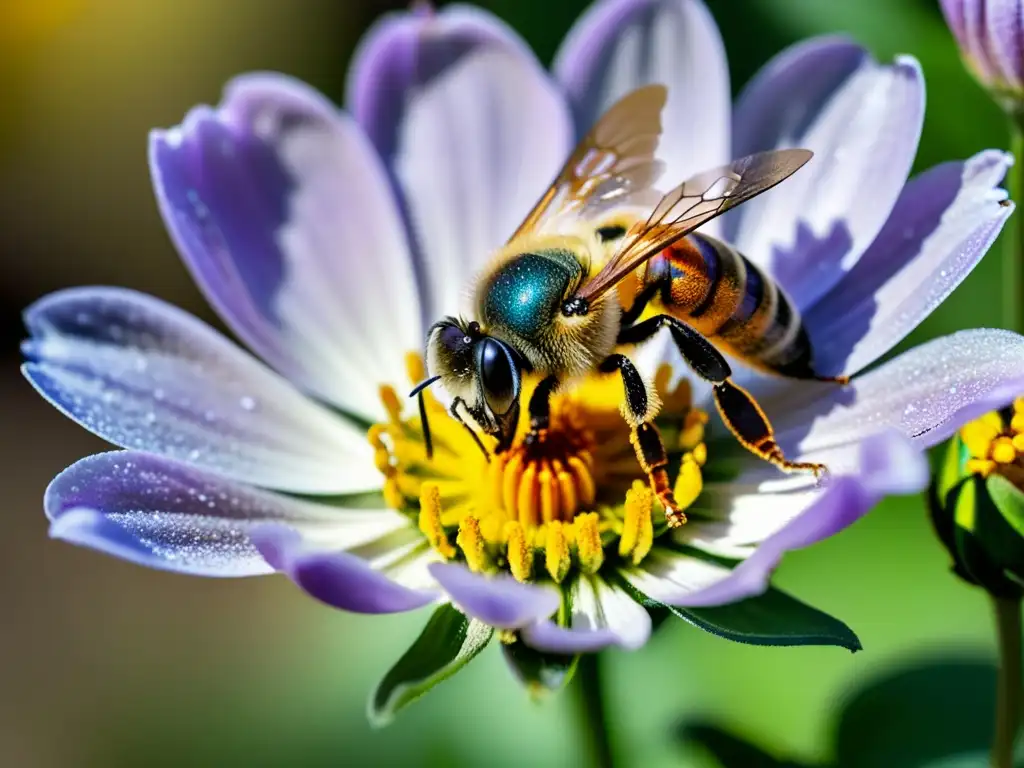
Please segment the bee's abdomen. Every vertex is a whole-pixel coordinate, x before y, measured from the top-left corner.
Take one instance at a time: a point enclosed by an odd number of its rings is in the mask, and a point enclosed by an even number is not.
[[[693,234],[676,243],[649,262],[643,282],[658,285],[657,299],[667,312],[683,320],[732,355],[787,376],[802,378],[814,376],[810,343],[797,310],[773,280],[731,246],[705,235]]]

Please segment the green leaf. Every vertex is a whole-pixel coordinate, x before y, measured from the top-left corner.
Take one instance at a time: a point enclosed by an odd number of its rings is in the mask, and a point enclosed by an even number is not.
[[[520,639],[508,644],[503,644],[502,648],[506,658],[520,680],[535,697],[546,692],[560,690],[566,686],[574,674],[579,657],[544,653],[527,646]]]
[[[706,631],[737,642],[756,645],[782,646],[831,645],[843,647],[855,652],[863,648],[854,632],[841,621],[800,601],[778,589],[770,588],[761,595],[730,604],[715,607],[687,608],[663,605],[640,592],[623,578],[619,577],[618,583],[647,609],[664,609]]]
[[[994,474],[988,478],[986,482],[990,497],[1001,514],[1018,535],[1024,536],[1024,494],[1002,475]]]
[[[493,628],[475,620],[470,620],[456,608],[447,604],[438,608],[430,618],[421,634],[410,648],[383,678],[371,695],[368,710],[369,720],[374,727],[381,727],[391,722],[397,712],[466,665],[487,645],[493,634]]]

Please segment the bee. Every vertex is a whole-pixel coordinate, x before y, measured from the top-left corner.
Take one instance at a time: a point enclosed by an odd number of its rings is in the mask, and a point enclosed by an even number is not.
[[[530,372],[540,378],[527,407],[531,426],[526,441],[544,441],[549,424],[551,395],[559,388],[593,372],[620,374],[625,389],[624,413],[639,462],[673,527],[686,522],[668,481],[666,450],[653,421],[657,406],[638,370],[622,350],[644,342],[665,328],[695,374],[712,383],[716,406],[726,426],[746,449],[786,471],[824,472],[824,465],[789,461],[775,440],[772,425],[754,398],[734,381],[725,353],[772,373],[795,378],[815,378],[811,346],[797,310],[776,283],[729,245],[693,231],[713,218],[777,185],[801,168],[813,155],[809,150],[789,149],[754,154],[692,177],[657,199],[652,187],[663,169],[655,154],[661,131],[660,115],[667,96],[665,87],[656,84],[633,91],[610,108],[576,147],[549,188],[472,287],[476,318],[445,317],[430,327],[425,347],[429,377],[416,386],[428,455],[431,447],[422,390],[439,380],[452,397],[449,413],[466,427],[487,456],[481,438],[464,417],[497,440],[496,453],[510,449],[519,420],[523,376]],[[645,218],[634,215],[638,209],[651,210]],[[658,312],[641,320],[648,306]]]

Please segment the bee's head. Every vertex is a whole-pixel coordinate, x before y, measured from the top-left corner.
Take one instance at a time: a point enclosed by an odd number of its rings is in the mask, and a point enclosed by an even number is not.
[[[498,438],[497,452],[501,452],[510,447],[518,424],[523,358],[507,343],[484,333],[477,322],[464,323],[454,318],[447,318],[433,325],[428,336],[426,355],[429,372],[439,377],[446,390],[455,398],[455,406],[460,401],[465,404],[465,409],[484,432]]]

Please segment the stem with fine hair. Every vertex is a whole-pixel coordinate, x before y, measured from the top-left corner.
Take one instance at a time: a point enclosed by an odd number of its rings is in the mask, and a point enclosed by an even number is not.
[[[1024,332],[1024,322],[1021,317],[1024,312],[1024,215],[1017,211],[1011,218],[1003,258],[1003,295],[1002,299],[1003,323],[1007,329]],[[1012,116],[1010,120],[1011,152],[1014,158],[1014,163],[1008,174],[1008,183],[1010,198],[1019,205],[1024,201],[1024,123],[1020,117]]]
[[[607,717],[607,712],[601,678],[598,654],[582,654],[578,662],[574,687],[576,691],[581,719],[591,758],[586,764],[604,768],[613,768],[614,763]]]
[[[999,650],[999,669],[998,673],[995,734],[991,755],[991,768],[1013,768],[1014,748],[1021,728],[1022,682],[1021,636],[1022,626],[1021,600],[1012,598],[993,597],[996,616]]]

